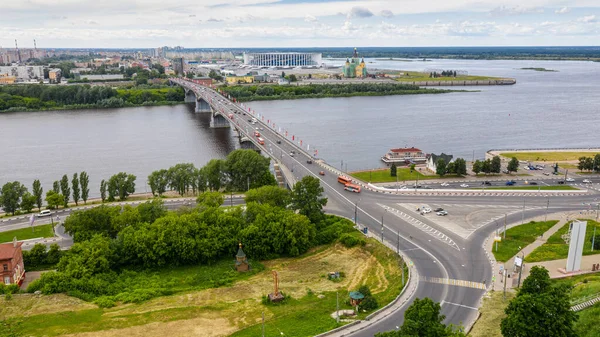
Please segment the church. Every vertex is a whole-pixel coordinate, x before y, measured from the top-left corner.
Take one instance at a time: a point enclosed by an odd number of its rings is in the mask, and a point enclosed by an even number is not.
[[[363,59],[359,61],[358,53],[356,48],[354,48],[354,52],[351,59],[347,59],[345,64],[343,67],[343,76],[346,78],[363,78],[367,77],[367,72],[366,65]]]

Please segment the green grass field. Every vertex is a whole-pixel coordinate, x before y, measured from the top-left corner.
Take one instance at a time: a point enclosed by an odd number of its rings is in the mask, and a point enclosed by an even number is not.
[[[409,75],[407,76],[403,76],[396,78],[397,81],[402,82],[425,81],[439,81],[443,82],[448,81],[454,81],[477,80],[489,80],[502,79],[498,77],[482,76],[475,76],[471,75],[463,76],[457,75],[457,77],[447,77],[429,78],[430,74],[425,72],[405,71],[399,71]]]
[[[481,316],[473,327],[468,336],[473,337],[502,337],[500,326],[501,320],[506,316],[504,310],[511,299],[515,297],[515,293],[509,291],[506,294],[506,299],[503,298],[503,292],[497,290],[489,292],[483,299],[483,304],[479,310]]]
[[[506,239],[504,239],[498,243],[498,251],[494,248],[492,251],[497,261],[506,262],[519,252],[519,247],[524,248],[528,245],[536,240],[536,238],[545,232],[558,222],[556,219],[551,221],[541,222],[531,222],[514,227],[511,228],[506,231]]]
[[[440,179],[441,177],[437,175],[424,175],[420,173],[416,170],[411,173],[409,168],[397,168],[397,178],[390,175],[390,168],[385,169],[371,170],[350,172],[349,175],[363,181],[372,183],[413,181],[419,180]],[[447,175],[442,178],[462,178],[455,175]]]
[[[578,190],[578,189],[572,186],[568,185],[548,186],[543,186],[540,185],[536,186],[512,186],[500,187],[496,187],[484,188],[487,190]]]
[[[8,231],[4,232],[0,232],[0,243],[11,242],[15,236],[19,240],[25,240],[35,238],[45,238],[54,236],[51,223],[47,225],[33,226],[34,232],[30,227],[26,228]]]
[[[595,156],[599,152],[586,152],[564,151],[560,152],[506,152],[500,153],[500,155],[509,158],[515,157],[519,160],[528,161],[547,161],[551,162],[570,161],[577,161],[581,157],[591,157]]]
[[[525,258],[526,262],[533,262],[548,261],[567,258],[568,254],[568,246],[561,237],[562,235],[567,233],[570,225],[567,223],[548,239],[546,243],[536,249]],[[584,242],[583,255],[591,255],[600,254],[600,250],[591,251],[591,239],[595,226],[597,234],[600,234],[600,223],[592,220],[587,220],[586,237]]]

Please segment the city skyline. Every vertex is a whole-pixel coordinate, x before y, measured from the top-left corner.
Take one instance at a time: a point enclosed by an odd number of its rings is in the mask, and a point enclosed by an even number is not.
[[[163,1],[153,0],[143,2],[110,0],[99,2],[87,0],[30,0],[2,4],[4,14],[0,28],[0,47],[14,49],[14,40],[18,39],[20,48],[32,48],[34,38],[39,48],[149,48],[167,45],[179,45],[189,48],[306,47],[429,46],[503,46],[590,45],[600,37],[600,5],[595,1],[532,0],[522,7],[521,2],[512,0],[500,3],[488,0],[432,1],[427,2],[382,0],[376,1],[260,0],[181,0],[174,6]]]

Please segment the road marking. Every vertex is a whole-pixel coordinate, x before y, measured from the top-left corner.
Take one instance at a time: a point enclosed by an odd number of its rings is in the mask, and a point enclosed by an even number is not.
[[[464,305],[455,303],[449,302],[442,300],[440,304],[442,307],[444,304],[448,304],[462,307],[474,310],[478,310],[478,308]]]
[[[476,282],[472,281],[461,280],[445,278],[429,277],[423,277],[423,282],[442,284],[471,288],[478,289],[486,289],[485,283]]]

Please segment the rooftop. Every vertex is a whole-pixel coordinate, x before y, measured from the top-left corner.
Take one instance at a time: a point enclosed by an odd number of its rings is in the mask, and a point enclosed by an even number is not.
[[[413,147],[409,148],[400,148],[392,149],[389,151],[397,153],[414,152],[422,152],[420,149]]]
[[[0,244],[0,260],[5,260],[13,258],[16,249],[22,245],[22,242],[18,242],[16,247],[15,248],[12,242],[10,243]]]

